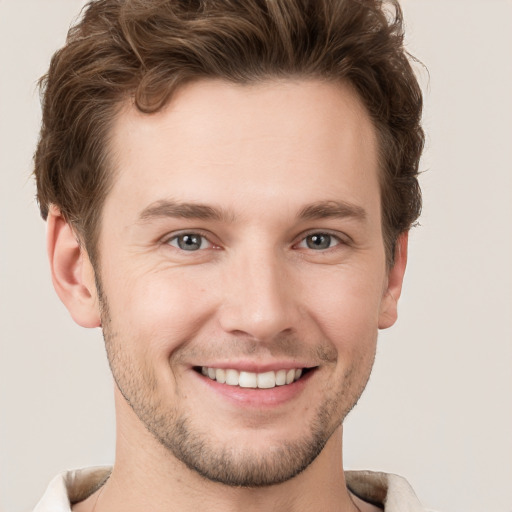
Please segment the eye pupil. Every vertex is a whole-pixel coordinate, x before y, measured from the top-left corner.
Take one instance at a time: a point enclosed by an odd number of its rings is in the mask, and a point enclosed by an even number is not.
[[[331,236],[326,234],[316,234],[307,236],[307,246],[312,249],[326,249],[330,247],[331,243]]]
[[[190,234],[185,234],[187,235],[182,235],[177,238],[178,245],[180,249],[190,251],[199,249],[201,246],[201,236]]]

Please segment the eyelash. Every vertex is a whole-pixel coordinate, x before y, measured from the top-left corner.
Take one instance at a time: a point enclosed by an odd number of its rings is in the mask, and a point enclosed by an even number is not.
[[[294,244],[297,246],[301,246],[308,249],[315,250],[311,247],[307,246],[307,239],[313,237],[327,237],[329,240],[329,242],[335,242],[334,246],[329,243],[329,246],[325,248],[321,249],[315,252],[323,252],[343,244],[346,243],[338,236],[328,232],[317,231],[310,233],[303,236],[303,237],[298,244]],[[306,245],[301,245],[305,243]]]
[[[175,234],[165,239],[164,243],[173,247],[182,252],[198,252],[207,249],[218,249],[219,247],[209,240],[208,236],[198,231],[188,231]],[[298,247],[313,250],[311,251],[322,253],[341,245],[346,245],[349,243],[339,236],[327,231],[313,231],[302,235],[298,243],[294,243],[293,247]],[[327,247],[316,250],[309,246],[307,246],[307,241],[309,237],[329,237],[329,246]],[[201,239],[200,245],[197,249],[189,250],[180,247],[179,240],[182,237],[196,237]],[[210,247],[203,247],[205,241],[208,243]],[[175,240],[176,245],[172,244]],[[332,245],[330,244],[336,242]]]
[[[216,246],[208,238],[205,234],[195,231],[188,232],[182,232],[174,235],[164,240],[164,243],[173,247],[180,251],[185,252],[198,252],[199,250],[203,250],[207,248],[205,247],[201,247],[205,241],[212,247],[207,247],[208,248],[213,248]],[[191,237],[196,237],[201,239],[200,246],[197,250],[189,250],[179,247],[179,239],[186,236]],[[175,240],[177,245],[171,244]]]

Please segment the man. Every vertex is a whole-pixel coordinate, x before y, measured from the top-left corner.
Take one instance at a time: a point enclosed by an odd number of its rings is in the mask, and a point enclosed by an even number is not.
[[[79,326],[102,328],[114,380],[117,424],[116,458],[114,467],[74,471],[57,477],[35,510],[72,510],[79,512],[220,510],[225,511],[412,511],[423,510],[405,480],[392,475],[342,471],[342,422],[363,391],[372,369],[378,331],[394,324],[407,258],[407,233],[422,207],[416,172],[422,148],[421,94],[403,48],[400,6],[352,0],[213,0],[195,1],[101,0],[90,3],[62,49],[55,54],[43,83],[43,123],[35,163],[39,204],[48,225],[48,249],[55,289]]]

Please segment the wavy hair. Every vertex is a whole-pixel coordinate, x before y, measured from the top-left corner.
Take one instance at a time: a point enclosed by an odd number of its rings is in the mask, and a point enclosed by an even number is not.
[[[347,81],[357,90],[375,126],[379,142],[382,224],[388,265],[392,263],[396,238],[416,221],[421,211],[421,194],[417,179],[419,162],[425,137],[421,127],[422,95],[403,44],[404,35],[402,14],[398,1],[355,0],[96,0],[88,3],[78,21],[69,31],[65,46],[54,54],[48,72],[40,81],[43,111],[41,133],[35,156],[37,196],[42,216],[45,220],[51,204],[55,204],[83,241],[93,263],[97,257],[96,245],[103,203],[113,180],[113,171],[109,167],[107,148],[111,126],[122,105],[130,99],[142,113],[151,113],[163,108],[180,85],[202,78],[218,78],[234,83],[244,84],[274,78],[316,78],[335,82]]]

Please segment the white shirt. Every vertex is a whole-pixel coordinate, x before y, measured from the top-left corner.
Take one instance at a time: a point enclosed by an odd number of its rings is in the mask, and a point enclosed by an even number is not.
[[[345,475],[348,488],[356,495],[363,500],[384,508],[384,512],[427,512],[420,503],[411,487],[405,479],[397,475],[366,471],[347,471]],[[71,512],[71,503],[82,501],[98,489],[108,477],[111,471],[111,467],[94,467],[70,471],[60,474],[52,480],[46,492],[32,512]]]

